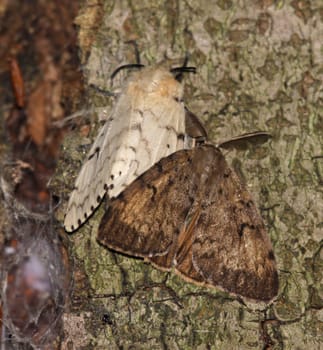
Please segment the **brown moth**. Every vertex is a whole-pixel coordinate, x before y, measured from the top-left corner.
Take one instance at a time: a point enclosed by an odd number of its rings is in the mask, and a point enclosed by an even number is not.
[[[219,149],[212,145],[205,144],[189,150],[181,150],[161,160],[133,182],[115,199],[111,201],[99,227],[98,241],[109,248],[127,254],[143,258],[162,270],[174,269],[183,278],[194,283],[216,287],[251,300],[270,302],[278,293],[278,278],[272,246],[262,219],[249,192],[236,174],[228,165]]]

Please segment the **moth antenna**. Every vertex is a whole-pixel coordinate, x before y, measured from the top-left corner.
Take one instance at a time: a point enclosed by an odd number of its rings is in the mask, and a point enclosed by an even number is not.
[[[191,67],[187,66],[189,58],[189,54],[187,53],[186,53],[183,64],[182,66],[173,68],[170,70],[172,74],[174,74],[175,79],[180,82],[182,81],[183,77],[183,73],[196,73],[196,67]]]
[[[126,69],[139,69],[144,67],[143,63],[142,65],[141,63],[139,50],[137,42],[135,40],[131,40],[126,42],[126,44],[130,44],[134,46],[136,62],[135,64],[128,64],[118,67],[111,75],[110,77],[111,83],[115,77],[121,70]],[[100,89],[92,84],[89,86],[93,88],[98,92],[106,96],[111,96],[115,97],[115,93],[111,92],[108,91],[108,92],[103,89]]]
[[[183,78],[183,73],[191,73],[195,74],[196,72],[196,67],[190,66],[191,67],[179,66],[181,67],[176,67],[171,69],[170,71],[173,75],[174,73],[174,77],[177,81],[181,82]]]
[[[115,77],[121,70],[126,69],[140,69],[144,67],[144,65],[139,63],[140,64],[137,63],[133,64],[129,64],[123,65],[119,67],[111,74],[110,78],[112,81]]]

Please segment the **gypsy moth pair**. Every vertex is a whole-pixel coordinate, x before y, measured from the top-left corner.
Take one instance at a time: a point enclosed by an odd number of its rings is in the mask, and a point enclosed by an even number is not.
[[[190,148],[187,139],[207,136],[197,119],[182,104],[182,87],[167,70],[160,68],[144,68],[128,81],[113,111],[110,121],[104,126],[94,144],[76,182],[75,189],[71,196],[64,225],[68,231],[76,229],[91,214],[106,191],[110,199],[108,208],[101,221],[98,237],[99,242],[114,250],[143,258],[159,268],[168,270],[174,268],[176,272],[191,282],[219,287],[227,291],[253,300],[270,301],[278,292],[278,279],[273,250],[263,222],[250,195],[235,173],[230,169],[219,149],[206,143]]]

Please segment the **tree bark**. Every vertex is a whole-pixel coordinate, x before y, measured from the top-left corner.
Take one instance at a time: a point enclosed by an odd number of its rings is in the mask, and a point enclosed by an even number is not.
[[[161,272],[140,260],[110,251],[96,243],[97,231],[104,209],[103,204],[84,226],[69,236],[74,275],[70,303],[64,315],[64,338],[62,349],[309,349],[320,349],[323,345],[322,279],[323,203],[323,152],[322,148],[323,112],[323,73],[322,69],[323,7],[319,0],[282,2],[247,0],[238,1],[121,1],[84,1],[75,22],[78,30],[81,66],[87,93],[79,118],[73,119],[71,128],[65,139],[55,177],[51,183],[52,191],[61,198],[62,204],[57,211],[57,217],[62,223],[67,200],[83,160],[100,127],[102,115],[109,115],[114,101],[97,90],[111,90],[110,76],[119,65],[137,62],[134,47],[127,42],[135,40],[139,48],[142,63],[149,65],[168,59],[180,62],[189,54],[189,65],[197,66],[197,75],[185,75],[185,103],[205,124],[211,142],[216,144],[223,140],[248,132],[263,130],[270,132],[273,138],[264,145],[251,145],[225,153],[226,159],[243,177],[256,201],[267,226],[274,248],[279,273],[280,287],[278,298],[270,305],[246,303],[223,292],[190,284],[172,273]],[[119,81],[114,81],[114,89]]]

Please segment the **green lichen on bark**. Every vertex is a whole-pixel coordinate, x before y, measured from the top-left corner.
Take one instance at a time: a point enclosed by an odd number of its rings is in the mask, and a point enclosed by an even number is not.
[[[108,251],[96,243],[96,232],[103,208],[91,218],[89,223],[71,236],[75,260],[79,261],[89,286],[87,300],[80,309],[73,308],[69,317],[75,317],[75,313],[85,315],[84,349],[262,349],[270,345],[275,349],[319,349],[323,341],[322,282],[323,196],[322,178],[323,104],[323,46],[323,8],[319,1],[304,2],[238,1],[181,1],[146,1],[106,1],[98,10],[102,19],[86,60],[84,71],[86,82],[105,88],[109,85],[109,76],[118,65],[136,61],[133,47],[125,42],[137,40],[143,64],[153,64],[166,58],[181,59],[189,51],[191,64],[197,66],[198,74],[185,77],[186,89],[185,101],[189,108],[203,119],[213,142],[256,130],[267,130],[274,138],[265,145],[229,152],[226,156],[230,162],[239,161],[242,173],[262,212],[273,243],[280,276],[280,292],[277,301],[266,309],[255,310],[220,292],[190,285],[171,273],[163,273],[140,261]],[[63,168],[76,176],[75,161],[79,156],[70,153],[70,143],[66,142]],[[86,19],[87,8],[94,5],[89,1],[84,3],[83,15]],[[73,344],[73,331],[69,331],[67,339]],[[72,135],[82,144],[79,133],[75,131]],[[103,315],[109,315],[109,322],[102,322]],[[70,189],[74,182],[64,177]],[[109,98],[107,109],[112,105]]]

